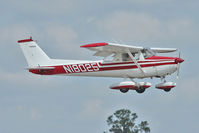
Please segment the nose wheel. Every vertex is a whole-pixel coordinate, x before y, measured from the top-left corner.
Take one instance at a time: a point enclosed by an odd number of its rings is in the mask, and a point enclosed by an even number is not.
[[[171,89],[172,88],[168,88],[163,90],[166,92],[169,92]]]
[[[165,79],[165,77],[161,77],[161,79],[162,83],[157,84],[155,87],[158,89],[165,90],[163,91],[167,92],[171,91],[172,88],[176,87],[176,83],[172,82],[167,82]]]

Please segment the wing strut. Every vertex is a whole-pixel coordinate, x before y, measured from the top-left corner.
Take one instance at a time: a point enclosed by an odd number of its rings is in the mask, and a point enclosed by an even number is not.
[[[135,63],[138,68],[143,74],[143,76],[145,76],[145,72],[144,71],[138,63],[134,56],[132,54],[128,48],[127,52],[129,56],[130,58],[131,56],[132,61]]]

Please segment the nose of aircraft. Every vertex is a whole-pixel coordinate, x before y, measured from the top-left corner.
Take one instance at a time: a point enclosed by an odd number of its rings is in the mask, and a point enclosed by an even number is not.
[[[181,63],[185,61],[181,58],[176,58],[175,62],[177,63]]]

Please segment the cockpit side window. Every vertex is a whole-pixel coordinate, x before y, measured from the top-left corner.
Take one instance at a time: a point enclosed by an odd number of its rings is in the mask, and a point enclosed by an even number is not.
[[[132,61],[128,54],[129,53],[123,53],[122,56],[122,61]]]
[[[122,61],[132,61],[131,57],[127,54],[129,53],[123,53],[122,56]],[[138,54],[136,54],[132,53],[133,57],[134,56],[137,61],[139,57],[138,58]]]
[[[122,61],[128,61],[129,55],[127,53],[123,53],[122,56]]]

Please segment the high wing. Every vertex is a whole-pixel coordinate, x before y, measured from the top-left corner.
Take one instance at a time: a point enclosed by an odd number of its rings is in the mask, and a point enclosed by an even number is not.
[[[125,45],[121,44],[109,43],[103,42],[101,43],[96,43],[84,45],[80,46],[83,48],[86,48],[93,51],[95,51],[97,52],[93,55],[95,56],[99,56],[106,57],[112,54],[123,53],[128,53],[129,50],[132,54],[140,53],[138,52],[143,51],[147,49],[143,47],[133,46]],[[149,48],[155,53],[164,53],[173,52],[177,50],[176,48]]]

